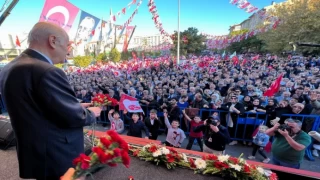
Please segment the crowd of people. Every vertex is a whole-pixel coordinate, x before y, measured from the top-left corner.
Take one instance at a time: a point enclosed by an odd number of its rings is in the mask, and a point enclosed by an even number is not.
[[[239,55],[236,61],[229,57],[223,57],[217,54],[199,57],[191,56],[185,61],[179,65],[173,64],[169,57],[163,57],[165,63],[157,63],[156,66],[152,63],[128,74],[123,66],[108,71],[98,66],[92,70],[73,71],[67,70],[66,72],[71,85],[74,89],[78,98],[86,102],[90,102],[92,97],[99,93],[108,94],[119,101],[122,94],[127,94],[138,99],[145,112],[144,116],[138,113],[136,117],[149,126],[139,128],[146,131],[146,137],[157,139],[158,128],[165,127],[168,134],[166,144],[176,147],[180,147],[181,141],[167,141],[172,137],[176,138],[178,134],[183,140],[185,137],[184,132],[190,135],[187,149],[191,149],[194,139],[198,140],[201,150],[207,152],[218,152],[223,153],[225,149],[225,144],[234,145],[239,141],[230,141],[230,137],[245,140],[241,143],[251,146],[253,141],[254,152],[249,158],[253,159],[257,149],[264,158],[263,162],[269,162],[269,158],[264,155],[262,151],[266,144],[267,139],[259,140],[254,140],[255,127],[247,125],[245,131],[243,125],[237,124],[239,118],[263,119],[266,126],[260,131],[267,132],[283,124],[289,116],[282,116],[288,114],[299,115],[293,118],[299,121],[297,128],[306,133],[312,130],[316,118],[305,118],[301,115],[320,115],[320,96],[319,75],[320,59],[313,57],[306,57],[298,56],[281,58],[267,54],[262,56],[248,53]],[[291,167],[298,167],[303,158],[304,150],[296,149],[288,143],[287,149],[282,153],[274,156],[279,164],[284,164]],[[275,80],[282,75],[279,91],[270,96],[263,95]],[[282,157],[288,151],[298,151],[292,159]],[[129,125],[129,136],[131,132],[131,117],[124,116],[122,120]],[[216,113],[203,114],[199,117],[197,109],[211,110]],[[300,144],[305,149],[312,142],[310,137]],[[212,134],[217,134],[216,130],[224,137],[222,141],[217,142],[218,137],[212,138]],[[168,128],[181,128],[177,134],[173,134]],[[204,125],[209,118],[218,125]],[[159,119],[159,122],[154,130],[154,119]],[[313,149],[313,155],[318,156],[317,149]],[[290,138],[296,133],[290,131]],[[110,122],[102,115],[103,121]],[[132,61],[146,61],[141,59]],[[162,117],[153,117],[160,114]],[[167,116],[170,123],[165,120]],[[142,137],[140,132],[137,137]],[[275,134],[269,133],[268,137]],[[273,145],[272,152],[276,149]],[[114,75],[114,71],[120,72]],[[235,132],[237,126],[239,131]],[[117,107],[110,107],[117,110]]]

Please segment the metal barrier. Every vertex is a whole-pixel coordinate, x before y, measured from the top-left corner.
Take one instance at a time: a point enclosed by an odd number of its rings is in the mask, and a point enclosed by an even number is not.
[[[241,141],[252,142],[252,135],[253,133],[259,125],[265,125],[267,121],[267,117],[265,113],[256,112],[256,113],[246,112],[240,115],[237,115],[237,119],[234,122],[234,129],[228,128],[230,132],[230,130],[234,131],[232,135],[230,134],[231,140]],[[231,119],[230,112],[212,109],[199,109],[199,115],[204,121],[204,117],[212,116],[215,112],[220,118],[222,126],[228,127],[228,124]],[[316,115],[305,115],[289,114],[285,114],[281,116],[283,116],[294,119],[298,119],[304,123],[306,119],[314,118],[314,122],[312,126],[312,130],[318,130],[320,127],[320,116]],[[103,111],[104,115],[103,114],[103,119],[97,120],[97,123],[110,124],[107,112],[111,109],[116,109],[119,107],[112,107],[108,106],[106,111]],[[159,111],[159,109],[155,107],[149,106],[141,106],[145,111],[144,116],[148,116],[151,109],[155,109],[158,111],[157,115],[159,118],[163,118],[163,113]],[[306,158],[311,161],[315,160],[312,155],[312,144],[306,148]],[[129,126],[122,111],[119,111],[120,117],[124,122],[126,128]],[[182,111],[185,108],[181,108],[179,118],[180,124],[181,126],[184,122]],[[185,130],[185,134],[188,135],[190,131],[190,121]],[[165,125],[158,130],[164,132],[166,128]]]

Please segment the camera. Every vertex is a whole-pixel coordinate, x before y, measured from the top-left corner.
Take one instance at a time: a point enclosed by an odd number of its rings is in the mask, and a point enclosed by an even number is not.
[[[212,117],[210,117],[206,122],[207,127],[208,126],[213,125],[213,126],[217,126],[217,121],[214,121],[216,120]]]
[[[291,127],[286,124],[283,124],[281,125],[277,128],[283,131],[287,130],[289,133],[290,135],[291,131]]]

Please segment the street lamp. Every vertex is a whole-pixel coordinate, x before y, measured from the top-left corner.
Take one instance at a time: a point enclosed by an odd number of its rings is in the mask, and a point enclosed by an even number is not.
[[[177,45],[177,65],[179,64],[180,58],[180,0],[178,0],[178,30]]]

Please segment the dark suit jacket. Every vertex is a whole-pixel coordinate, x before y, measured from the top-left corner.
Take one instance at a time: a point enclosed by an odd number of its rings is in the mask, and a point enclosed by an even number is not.
[[[144,122],[145,124],[152,136],[149,136],[150,139],[157,139],[158,135],[158,131],[162,125],[161,121],[159,120],[161,119],[155,120],[154,119],[154,124],[152,125],[149,117],[148,117],[146,118],[145,118]]]
[[[93,113],[81,106],[69,84],[65,73],[60,69],[52,65],[41,55],[35,51],[28,49],[21,54],[21,55],[4,67],[0,74],[0,85],[1,89],[17,140],[17,151],[19,164],[20,178],[31,178],[44,179],[47,177],[56,177],[58,178],[66,172],[68,168],[72,167],[72,160],[77,157],[84,151],[83,126],[90,124],[95,120]]]

